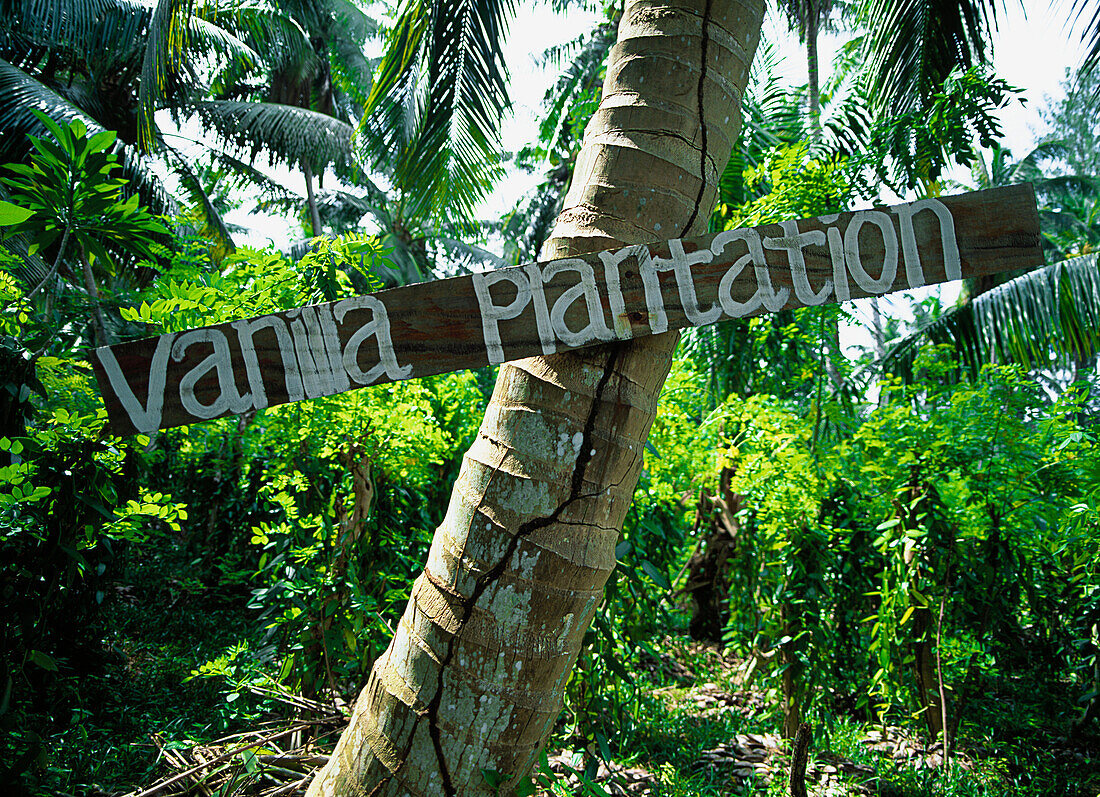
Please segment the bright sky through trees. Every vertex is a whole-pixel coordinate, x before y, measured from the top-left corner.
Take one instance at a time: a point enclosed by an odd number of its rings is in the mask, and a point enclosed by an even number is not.
[[[1069,2],[1060,0],[1053,12],[1043,3],[1027,0],[1027,8],[1011,2],[999,13],[1000,25],[994,40],[994,64],[997,74],[1024,90],[1025,105],[1017,102],[1003,112],[1006,145],[1020,156],[1030,150],[1044,135],[1039,110],[1048,104],[1047,96],[1060,96],[1059,82],[1081,59],[1084,49],[1080,39],[1080,28],[1068,25]],[[573,8],[566,14],[555,14],[548,2],[519,4],[505,51],[512,78],[513,117],[503,129],[505,152],[513,152],[535,140],[542,98],[558,73],[558,65],[542,63],[541,55],[547,48],[570,41],[601,21],[601,15]],[[781,43],[783,74],[792,86],[806,83],[806,66],[804,50],[779,14],[771,10],[764,21],[764,37]],[[512,173],[484,203],[482,216],[493,219],[509,211],[523,194],[539,182],[539,174]],[[284,246],[297,235],[283,220],[247,214],[249,204],[230,215],[230,219],[255,231],[246,240],[261,246],[270,238],[278,246]],[[847,34],[823,33],[820,48],[823,81],[828,78],[832,56]],[[300,175],[276,168],[270,171],[290,187],[304,194]],[[967,170],[957,170],[950,176],[961,183],[969,183]]]

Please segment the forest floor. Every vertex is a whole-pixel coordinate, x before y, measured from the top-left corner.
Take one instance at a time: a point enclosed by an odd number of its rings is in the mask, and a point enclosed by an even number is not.
[[[642,710],[631,733],[630,753],[601,760],[596,744],[590,751],[563,749],[559,738],[541,768],[542,795],[684,797],[699,795],[789,795],[792,744],[771,730],[778,720],[777,696],[757,684],[743,684],[745,666],[716,649],[682,639],[667,638],[656,648],[660,658],[644,657],[638,684]],[[976,795],[1056,795],[1087,797],[1100,796],[1100,747],[1096,731],[1074,741],[1056,731],[1061,713],[1048,688],[1016,681],[989,682],[985,694],[986,709],[965,723],[946,763],[941,744],[927,744],[915,722],[909,727],[822,716],[810,717],[812,738],[804,782],[811,796],[958,797]],[[312,771],[326,760],[327,751],[344,723],[339,708],[272,691],[264,696],[269,707],[281,705],[292,717],[274,717],[246,732],[199,744],[153,736],[157,762],[147,785],[131,794],[284,797],[303,794]],[[302,743],[306,728],[316,741]]]
[[[278,649],[258,633],[254,617],[243,609],[248,591],[188,584],[148,565],[145,578],[109,585],[111,611],[104,617],[101,649],[73,683],[71,704],[51,707],[54,716],[72,716],[66,725],[43,739],[44,753],[23,788],[1,794],[89,797],[170,797],[298,797],[328,753],[344,723],[347,704],[313,701],[277,688]],[[536,773],[554,795],[679,797],[789,795],[790,741],[779,738],[780,710],[773,672],[747,679],[743,663],[678,631],[652,643],[653,656],[644,654],[632,670],[634,685],[622,714],[628,716],[630,728],[593,727],[601,712],[582,723],[590,740],[602,732],[606,744],[569,744],[577,730],[551,739],[550,754]],[[809,796],[996,797],[1003,795],[1100,796],[1100,724],[1095,721],[1073,740],[1067,735],[1079,710],[1071,685],[1030,672],[1026,676],[986,673],[968,702],[947,762],[939,745],[928,745],[921,722],[905,717],[883,724],[861,721],[853,711],[814,709],[805,719],[813,730],[805,781]]]

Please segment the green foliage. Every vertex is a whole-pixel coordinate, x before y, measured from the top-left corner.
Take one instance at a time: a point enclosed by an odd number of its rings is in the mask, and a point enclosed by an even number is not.
[[[925,195],[938,193],[938,184],[944,169],[952,162],[967,167],[974,161],[972,144],[976,139],[980,147],[991,148],[1002,133],[996,112],[1006,106],[1021,90],[996,77],[986,68],[974,66],[964,70],[951,71],[919,107],[882,120],[873,125],[865,151],[851,161],[853,182],[865,198],[877,195],[877,185],[880,181],[899,196],[914,189]]]
[[[82,702],[80,682],[74,678],[89,658],[96,659],[93,631],[108,591],[103,577],[113,564],[120,546],[142,544],[178,530],[187,517],[187,509],[164,494],[135,486],[132,461],[139,456],[140,442],[104,436],[104,412],[78,413],[62,408],[55,388],[62,382],[91,393],[90,374],[66,374],[62,381],[45,372],[68,364],[39,361],[47,396],[20,437],[0,437],[0,575],[5,613],[0,625],[0,659],[4,672],[0,758],[22,764],[7,774],[15,779],[39,759],[30,752],[41,751],[40,736],[56,722],[64,727],[71,719],[53,707]]]
[[[1100,88],[1100,71],[1093,69],[1073,72],[1068,70],[1060,86],[1064,94],[1049,106],[1041,110],[1041,116],[1050,129],[1050,137],[1065,141],[1066,149],[1064,154],[1065,174],[1100,176],[1100,155],[1093,144],[1100,136],[1100,124],[1096,111],[1097,93]]]
[[[918,384],[884,383],[881,401],[850,438],[813,448],[809,421],[766,396],[727,405],[738,430],[729,454],[737,472],[732,487],[745,498],[747,527],[732,566],[730,640],[745,654],[762,661],[805,637],[795,650],[800,671],[813,674],[837,702],[852,701],[878,713],[926,711],[927,697],[904,675],[922,643],[934,647],[954,704],[970,699],[977,673],[1018,667],[1021,640],[1028,639],[1053,667],[1076,668],[1064,628],[1074,628],[1079,641],[1089,637],[1078,618],[1080,599],[1064,603],[1058,598],[1075,579],[1091,584],[1092,571],[1078,569],[1097,544],[1064,520],[1079,493],[1079,467],[1099,454],[1074,421],[1079,399],[1072,393],[1050,406],[1036,385],[1011,368],[986,367],[977,381],[961,385],[947,378],[956,365],[940,350],[927,350],[918,361]],[[942,611],[943,620],[915,629],[914,623]]]
[[[1092,358],[1100,347],[1099,328],[1095,320],[1100,316],[1100,287],[1095,254],[1060,262],[1029,272],[1002,284],[919,325],[917,330],[893,346],[883,359],[883,369],[907,381],[920,378],[914,371],[914,358],[927,343],[950,346],[955,352],[961,373],[974,377],[985,362],[1015,363],[1026,369],[1043,370],[1078,367]]]
[[[756,198],[737,206],[720,204],[715,212],[723,229],[731,229],[812,217],[845,210],[850,196],[849,178],[843,160],[835,156],[823,159],[811,157],[808,143],[776,146],[766,153],[761,164],[744,170],[745,188]]]
[[[375,237],[352,234],[332,238],[322,237],[311,240],[311,250],[296,264],[275,251],[243,248],[225,256],[218,269],[212,268],[206,243],[196,240],[181,240],[174,253],[169,270],[157,277],[138,305],[120,308],[121,317],[127,321],[148,325],[163,332],[180,331],[200,326],[264,314],[356,295],[352,278],[374,290],[380,285],[370,274],[371,267],[387,261],[388,254]]]
[[[446,477],[456,469],[458,454],[473,438],[485,399],[475,374],[469,372],[385,385],[261,411],[244,419],[226,419],[163,433],[159,450],[152,453],[159,487],[203,508],[185,528],[191,549],[212,564],[202,577],[230,587],[248,587],[251,608],[258,611],[262,638],[248,654],[236,652],[242,662],[254,661],[252,673],[310,694],[357,682],[381,650],[408,597],[408,589],[445,504]],[[347,296],[353,291],[350,274],[364,280],[372,265],[388,256],[374,237],[315,238],[312,251],[296,264],[274,253],[242,248],[226,256],[219,269],[211,268],[204,250],[193,243],[180,248],[171,268],[152,284],[135,307],[122,309],[123,318],[162,333]],[[201,672],[231,680],[220,667]],[[226,536],[222,524],[235,525],[242,533]]]
[[[64,241],[71,235],[84,256],[109,266],[114,262],[108,248],[117,249],[139,259],[154,260],[166,251],[156,243],[156,236],[167,234],[168,230],[141,206],[137,194],[124,199],[122,193],[127,181],[116,173],[121,168],[116,156],[106,151],[115,140],[115,132],[102,131],[89,136],[87,126],[78,118],[66,126],[59,125],[37,110],[35,114],[55,139],[30,137],[36,152],[27,164],[10,164],[6,167],[11,176],[0,179],[8,188],[10,197],[26,214],[24,219],[6,224],[5,235],[27,234],[31,239],[31,253],[46,249],[60,237]],[[59,247],[58,259],[66,255],[65,247]]]
[[[401,5],[399,17],[387,35],[386,46],[356,131],[356,146],[364,162],[386,172],[399,195],[406,223],[434,222],[469,227],[477,202],[486,196],[499,172],[499,126],[509,102],[502,48],[504,35],[515,7],[509,0],[455,0],[442,3],[407,2]]]

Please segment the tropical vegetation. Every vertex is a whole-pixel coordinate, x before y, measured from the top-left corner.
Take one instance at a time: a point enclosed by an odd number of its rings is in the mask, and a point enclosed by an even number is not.
[[[452,496],[499,376],[489,368],[394,383],[145,435],[118,436],[109,428],[87,356],[92,347],[356,295],[386,286],[535,259],[551,235],[600,94],[623,9],[619,3],[555,3],[562,14],[592,6],[600,22],[543,57],[559,74],[544,99],[537,139],[515,154],[500,151],[510,100],[503,46],[515,4],[454,0],[361,6],[349,0],[140,4],[122,0],[9,0],[0,22],[0,471],[0,782],[12,795],[300,794],[329,754],[374,663],[388,649]],[[691,330],[674,351],[605,587],[532,774],[482,770],[484,794],[800,794],[882,795],[1097,794],[1100,781],[1100,455],[1097,359],[1100,348],[1100,164],[1096,156],[1096,69],[1067,74],[1065,96],[1042,111],[1050,134],[1028,153],[1004,148],[998,114],[1019,92],[987,67],[993,5],[868,2],[782,4],[810,59],[810,85],[789,87],[778,76],[779,49],[762,41],[744,94],[742,130],[717,184],[712,231],[837,212],[865,202],[1030,181],[1037,189],[1047,266],[964,286],[957,301],[913,298],[907,318],[875,315],[861,346],[841,345],[862,322],[852,306],[798,309]],[[286,251],[246,245],[247,231],[225,217],[241,207],[279,214],[300,240]],[[479,219],[485,197],[514,169],[542,177],[503,219]],[[851,38],[831,65],[818,65],[816,37],[828,25]],[[791,757],[805,733],[813,735],[805,775]],[[1094,59],[1100,13],[1083,1]]]

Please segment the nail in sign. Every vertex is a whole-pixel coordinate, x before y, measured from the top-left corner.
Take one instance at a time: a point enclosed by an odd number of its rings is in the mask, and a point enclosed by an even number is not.
[[[402,287],[358,297],[97,349],[92,359],[113,430],[121,434],[155,430],[387,382],[491,364],[801,306],[814,306],[1043,263],[1034,191],[1025,185],[723,232],[685,240],[678,239]]]

